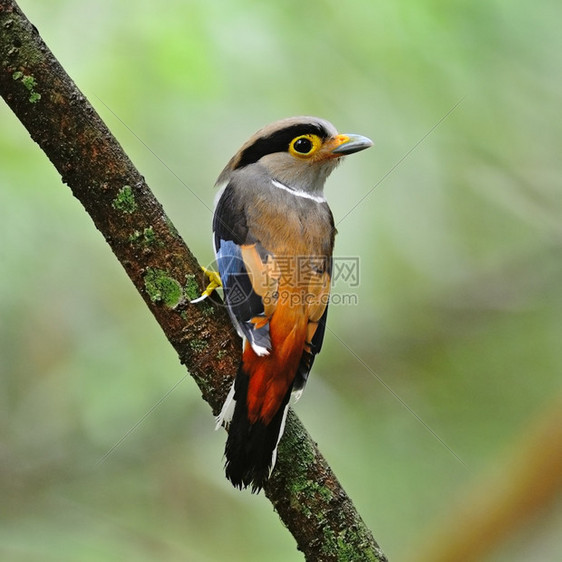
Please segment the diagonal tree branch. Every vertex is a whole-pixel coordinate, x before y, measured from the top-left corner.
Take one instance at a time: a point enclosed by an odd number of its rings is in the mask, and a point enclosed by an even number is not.
[[[210,303],[191,305],[188,301],[199,293],[203,279],[198,262],[180,237],[146,183],[88,101],[65,72],[15,2],[8,0],[0,0],[0,94],[51,161],[101,232],[195,381],[215,414],[219,411],[240,359],[240,345],[223,307]],[[266,495],[296,540],[298,547],[309,561],[386,561],[385,557],[336,478],[295,414],[290,412],[285,435],[281,442],[277,467],[265,489]]]

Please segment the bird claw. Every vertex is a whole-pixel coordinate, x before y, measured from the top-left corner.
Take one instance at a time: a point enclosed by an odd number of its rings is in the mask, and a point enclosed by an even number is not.
[[[194,304],[201,302],[211,295],[217,288],[222,287],[222,283],[219,274],[216,272],[201,266],[204,273],[209,279],[209,283],[206,288],[203,292],[200,297],[197,298],[190,301],[193,305]]]

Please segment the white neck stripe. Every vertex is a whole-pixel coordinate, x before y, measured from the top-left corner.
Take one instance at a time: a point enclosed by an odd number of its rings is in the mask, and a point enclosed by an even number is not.
[[[295,196],[304,198],[309,199],[318,203],[323,203],[327,200],[323,197],[314,195],[307,192],[301,190],[293,189],[282,183],[277,180],[273,179],[271,184],[275,187],[282,189]]]

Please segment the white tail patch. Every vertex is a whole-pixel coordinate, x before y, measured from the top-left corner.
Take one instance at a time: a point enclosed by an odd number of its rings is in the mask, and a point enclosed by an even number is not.
[[[297,402],[301,397],[304,391],[304,387],[302,388],[298,389],[300,390],[293,391],[291,395],[295,402]]]
[[[277,442],[273,451],[272,456],[271,467],[269,472],[270,476],[274,468],[276,463],[277,457],[277,451],[280,440],[283,435],[285,427],[287,415],[288,414],[289,404],[287,404],[284,409],[283,416],[280,427],[279,436],[278,434]]]
[[[236,402],[234,398],[234,394],[235,392],[233,383],[221,410],[220,414],[215,418],[216,423],[215,430],[217,430],[222,427],[226,427],[231,422],[234,412]]]
[[[251,346],[254,352],[260,357],[261,357],[269,355],[269,350],[266,348],[262,346],[257,345],[251,342]]]

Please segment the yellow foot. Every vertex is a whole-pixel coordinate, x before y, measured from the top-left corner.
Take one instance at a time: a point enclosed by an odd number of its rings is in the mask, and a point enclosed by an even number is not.
[[[192,303],[197,303],[202,301],[211,295],[218,287],[222,287],[222,283],[219,274],[216,272],[208,269],[204,267],[201,268],[210,281],[206,288],[203,292],[200,297],[190,301]]]

